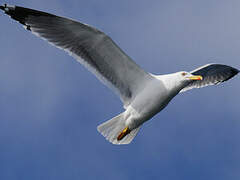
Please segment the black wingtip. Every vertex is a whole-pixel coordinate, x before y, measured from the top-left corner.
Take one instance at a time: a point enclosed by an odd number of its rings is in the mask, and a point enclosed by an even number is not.
[[[234,68],[233,67],[233,71],[236,76],[240,71],[238,69]]]
[[[1,10],[6,11],[6,9],[8,6],[8,4],[2,4],[4,5],[0,5],[0,9],[3,9]]]
[[[5,7],[4,6],[0,6],[0,9],[5,10]]]
[[[222,81],[224,82],[232,78],[240,72],[238,69],[231,67],[229,68],[231,68],[230,72],[231,72],[230,76],[224,80]]]
[[[47,16],[56,17],[56,16],[51,14],[36,10],[31,9],[18,6],[14,6],[6,4],[0,6],[2,10],[4,10],[7,15],[12,16],[10,17],[24,25],[26,25],[25,22],[26,24],[25,20],[26,22],[27,17],[32,16]]]

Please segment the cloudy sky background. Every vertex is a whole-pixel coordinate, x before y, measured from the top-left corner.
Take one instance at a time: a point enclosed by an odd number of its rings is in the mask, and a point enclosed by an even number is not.
[[[0,14],[1,29],[0,36],[0,179],[17,180],[21,179],[28,180],[57,179],[61,180],[94,179],[107,179],[126,180],[131,179],[204,180],[208,179],[229,180],[238,180],[240,175],[240,118],[239,105],[240,75],[222,85],[189,91],[176,97],[166,109],[145,124],[133,142],[126,146],[115,146],[107,142],[96,130],[97,125],[115,116],[124,110],[118,97],[71,57],[40,39],[32,35],[4,14]],[[15,4],[69,17],[94,26],[105,32],[130,56],[145,70],[157,74],[169,73],[184,70],[190,71],[201,65],[214,62],[230,65],[240,69],[240,1],[236,0],[225,1],[221,0],[184,1],[143,1],[137,0],[107,1],[91,0],[87,1],[77,0],[64,1],[50,0],[33,1],[27,0],[8,0],[8,4]]]

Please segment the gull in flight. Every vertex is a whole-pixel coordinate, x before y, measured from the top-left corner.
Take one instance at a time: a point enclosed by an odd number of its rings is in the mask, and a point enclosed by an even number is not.
[[[113,118],[101,124],[97,127],[98,131],[110,142],[114,144],[129,144],[137,134],[142,124],[150,119],[167,106],[170,101],[178,94],[187,90],[194,88],[200,88],[205,86],[218,84],[228,80],[240,72],[238,69],[226,65],[216,64],[208,64],[190,72],[183,71],[164,75],[154,75],[143,70],[127,55],[115,44],[113,40],[104,33],[97,29],[86,24],[81,23],[74,20],[35,10],[22,7],[4,4],[0,8],[13,19],[24,25],[25,28],[34,34],[46,40],[57,47],[66,51],[95,75],[101,81],[116,92],[119,96],[123,104],[125,111]]]

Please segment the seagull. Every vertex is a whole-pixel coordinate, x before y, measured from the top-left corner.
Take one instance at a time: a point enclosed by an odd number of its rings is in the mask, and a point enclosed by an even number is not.
[[[129,144],[135,137],[143,123],[149,120],[155,115],[165,108],[172,99],[178,94],[193,88],[200,88],[205,86],[218,84],[228,80],[239,73],[238,69],[226,65],[218,64],[208,64],[198,68],[190,72],[184,71],[163,75],[156,75],[146,72],[135,63],[128,55],[123,52],[111,38],[99,30],[86,24],[74,20],[40,11],[22,7],[3,4],[0,8],[2,10],[13,19],[21,23],[29,31],[61,49],[67,52],[83,65],[91,72],[102,82],[113,90],[120,98],[123,104],[125,111],[113,118],[99,125],[97,129],[106,139],[113,144]]]

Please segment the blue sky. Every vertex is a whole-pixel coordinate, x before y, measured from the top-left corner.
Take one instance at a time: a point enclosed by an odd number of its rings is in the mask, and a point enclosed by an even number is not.
[[[118,97],[71,57],[29,33],[18,24],[1,13],[0,18],[1,25],[0,42],[1,51],[0,71],[0,179],[5,180],[72,179],[107,179],[126,180],[130,179],[201,180],[211,179],[226,180],[238,180],[240,175],[240,120],[239,103],[240,77],[238,76],[222,85],[189,91],[176,97],[167,108],[145,124],[133,142],[126,146],[115,146],[107,142],[96,130],[97,125],[115,116],[124,110]],[[33,1],[25,0],[8,0],[8,4],[15,4],[69,17],[94,26],[105,32],[130,56],[146,71],[158,74],[163,74],[183,70],[190,71],[199,66],[212,62],[226,64],[240,69],[240,1],[234,0],[226,1],[220,0],[184,1],[141,1],[137,0],[107,1],[91,0],[87,1],[77,0],[64,1],[50,0]]]

